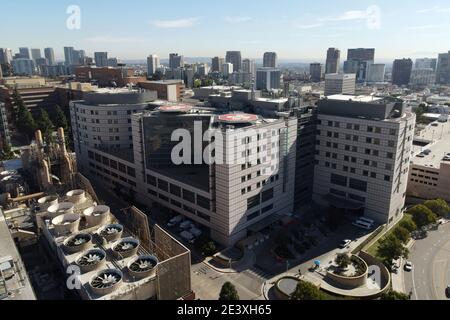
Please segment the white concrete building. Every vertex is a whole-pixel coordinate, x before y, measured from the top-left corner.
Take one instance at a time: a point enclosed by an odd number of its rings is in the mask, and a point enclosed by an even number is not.
[[[158,56],[154,54],[152,54],[148,56],[147,61],[147,73],[148,77],[150,77],[154,75],[159,67],[160,67],[160,60]]]
[[[383,83],[385,79],[385,64],[369,64],[367,74],[368,72],[367,78],[367,82],[370,83]]]
[[[411,74],[410,83],[411,86],[431,86],[435,84],[436,76],[436,74],[432,68],[426,68],[424,69],[416,69],[412,70]]]
[[[224,63],[222,67],[223,71],[223,75],[226,77],[230,76],[234,71],[233,64],[231,63]]]
[[[336,74],[325,74],[325,96],[340,94],[348,94],[350,95],[355,94],[356,82],[356,74],[340,74],[334,73]]]
[[[143,93],[128,93],[129,97],[125,98],[126,93],[96,93],[84,100],[71,102],[71,113],[74,132],[74,138],[79,170],[89,176],[102,180],[107,187],[129,194],[134,194],[136,201],[150,206],[157,203],[171,210],[174,215],[182,214],[194,223],[213,239],[225,245],[231,245],[251,234],[259,231],[279,219],[278,215],[292,212],[294,203],[294,189],[297,125],[297,118],[273,119],[245,114],[235,114],[225,115],[184,105],[164,105],[153,111],[148,111],[150,95]],[[176,129],[184,129],[191,134],[192,142],[187,148],[193,148],[190,157],[184,149],[183,153],[191,163],[174,163],[172,152],[179,143],[170,140]],[[110,119],[113,123],[112,129],[118,128],[119,132],[112,135],[114,140],[119,137],[118,141],[132,139],[132,145],[118,145],[109,149],[98,143],[98,136],[109,140]],[[209,144],[197,139],[210,130],[214,133],[216,148],[210,153],[203,152]],[[131,105],[126,105],[123,99],[138,100]],[[208,163],[211,157],[225,160]],[[126,128],[123,133],[119,121],[123,121]],[[107,113],[118,111],[116,116]],[[119,102],[114,103],[116,94]],[[97,140],[90,136],[92,131]],[[119,125],[113,126],[116,119]],[[96,132],[99,127],[102,133]]]
[[[400,217],[404,207],[410,160],[416,119],[414,114],[405,111],[402,102],[365,96],[357,96],[335,95],[319,101],[318,110],[318,128],[314,190],[314,199],[317,203],[352,212],[356,215],[363,215],[380,223],[390,223]]]

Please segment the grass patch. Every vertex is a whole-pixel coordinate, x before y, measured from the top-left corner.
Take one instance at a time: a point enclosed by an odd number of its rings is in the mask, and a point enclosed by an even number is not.
[[[379,259],[381,260],[382,258],[378,256],[378,247],[380,242],[392,234],[397,226],[404,221],[412,221],[412,217],[409,213],[405,213],[403,218],[386,233],[381,237],[370,247],[366,250],[366,252],[374,257]]]

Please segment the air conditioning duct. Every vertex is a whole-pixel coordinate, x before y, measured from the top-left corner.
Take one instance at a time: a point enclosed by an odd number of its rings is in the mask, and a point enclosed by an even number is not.
[[[80,204],[86,201],[86,195],[84,190],[78,189],[80,190],[73,190],[66,193],[67,198],[68,196],[69,201],[75,204]]]
[[[127,266],[130,276],[137,279],[140,279],[153,276],[156,274],[156,268],[159,262],[157,258],[151,255],[143,255],[132,259]]]
[[[110,210],[111,209],[107,206],[99,205],[100,206],[91,207],[83,211],[83,215],[85,216],[87,225],[89,227],[93,227],[101,224],[105,224],[106,223],[109,216]]]
[[[92,236],[89,234],[84,233],[81,233],[71,236],[65,240],[63,244],[64,244],[65,251],[70,254],[83,251],[85,250],[91,245],[92,241]]]
[[[64,203],[60,203],[50,206],[47,210],[49,218],[52,219],[60,215],[71,214],[74,212],[74,204],[70,202],[62,202]]]
[[[110,224],[100,228],[97,232],[97,233],[107,241],[110,242],[115,241],[121,238],[124,229],[122,225],[118,224]]]
[[[72,213],[73,214],[66,214],[60,215],[53,219],[52,222],[56,232],[58,235],[62,235],[74,233],[78,231],[78,229],[80,221],[80,216],[81,215]]]
[[[96,269],[98,269],[104,266],[106,259],[106,254],[103,250],[99,249],[93,249],[86,251],[77,257],[76,262],[76,263],[80,268],[83,273],[91,272],[92,271]]]
[[[122,260],[122,259],[130,257],[136,254],[138,250],[140,245],[140,241],[136,239],[132,238],[125,238],[118,241],[112,246],[112,250],[117,259]]]
[[[42,211],[47,211],[49,207],[54,205],[58,204],[58,197],[56,196],[48,196],[40,198],[38,201],[37,201],[41,212]]]
[[[92,290],[95,295],[99,296],[103,296],[114,292],[122,282],[123,276],[122,272],[118,270],[114,269],[109,269],[98,272],[94,277],[92,277],[89,283]]]

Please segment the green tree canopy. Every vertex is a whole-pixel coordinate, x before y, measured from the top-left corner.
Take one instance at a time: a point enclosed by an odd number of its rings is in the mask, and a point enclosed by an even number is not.
[[[408,212],[412,215],[414,221],[418,227],[420,227],[428,225],[436,222],[436,215],[427,207],[423,205],[417,205],[409,210]]]
[[[325,300],[325,296],[320,290],[320,289],[311,283],[304,281],[300,280],[294,292],[291,296],[291,300]]]
[[[41,130],[42,133],[44,138],[47,142],[51,142],[51,137],[54,127],[54,126],[48,114],[45,110],[41,109],[40,111],[40,115],[36,122],[36,125],[37,129]]]
[[[15,156],[14,153],[11,148],[11,145],[6,143],[7,144],[4,144],[2,152],[0,159],[2,161],[14,159]]]
[[[408,219],[403,221],[398,225],[401,227],[408,230],[409,232],[413,232],[413,231],[417,230],[417,226],[413,220],[412,219]]]
[[[219,300],[224,301],[236,301],[240,300],[238,293],[235,287],[232,283],[228,282],[226,282],[222,287],[219,298]]]
[[[30,139],[32,138],[36,129],[36,123],[31,113],[26,106],[17,90],[14,91],[12,96],[16,105],[16,116],[15,118],[16,126],[19,132],[25,135]]]
[[[382,300],[410,300],[410,296],[406,294],[390,290],[391,291],[382,294],[381,299]]]
[[[407,229],[401,226],[397,226],[394,230],[393,232],[394,236],[405,244],[411,239],[411,232]]]
[[[352,263],[351,258],[347,255],[349,254],[342,253],[340,254],[338,254],[335,260],[335,262],[338,266],[341,269],[345,269]]]
[[[435,214],[439,216],[444,218],[448,217],[449,211],[450,213],[450,208],[446,201],[441,199],[435,199],[437,200],[433,200],[425,201],[423,205],[429,209]]]
[[[407,258],[409,254],[409,250],[403,245],[402,241],[392,234],[379,242],[378,251],[378,255],[383,258],[384,263],[388,268],[392,268],[393,260],[399,259],[400,257]]]
[[[53,122],[56,128],[60,128],[60,127],[64,129],[66,134],[68,133],[69,126],[68,121],[66,116],[58,104],[57,106],[56,104],[55,111],[53,118]]]

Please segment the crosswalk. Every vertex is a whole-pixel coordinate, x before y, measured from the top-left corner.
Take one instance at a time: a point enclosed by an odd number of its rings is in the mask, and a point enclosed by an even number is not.
[[[255,267],[253,267],[249,269],[243,272],[243,273],[247,275],[252,276],[265,280],[271,279],[274,276],[261,270]]]

